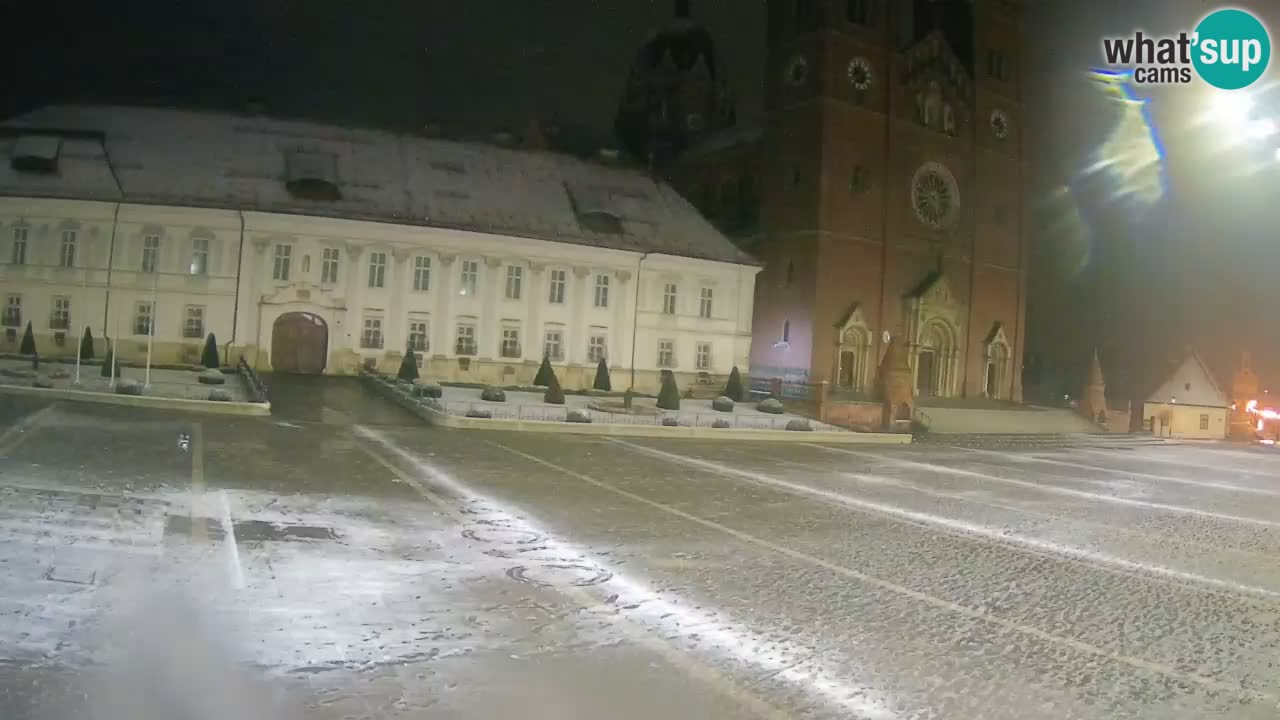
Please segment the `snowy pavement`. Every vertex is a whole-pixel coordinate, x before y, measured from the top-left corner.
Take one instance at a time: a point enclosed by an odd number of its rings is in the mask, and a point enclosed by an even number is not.
[[[863,450],[809,445],[751,448],[711,442],[479,433],[426,428],[350,380],[271,378],[275,417],[205,418],[24,399],[0,406],[0,702],[5,718],[147,720],[175,717],[303,718],[928,718],[1271,718],[1280,713],[1280,568],[1280,459],[1270,450],[1194,443],[1150,445],[1080,439],[1023,448],[923,446]]]

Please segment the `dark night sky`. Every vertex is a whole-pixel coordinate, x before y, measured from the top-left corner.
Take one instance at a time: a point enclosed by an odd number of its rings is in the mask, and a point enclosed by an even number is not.
[[[137,1],[114,3],[47,3],[23,11],[22,32],[8,34],[0,52],[8,83],[0,94],[0,116],[49,102],[79,100],[240,109],[251,99],[263,99],[272,114],[396,129],[414,129],[431,120],[462,132],[523,127],[534,114],[581,128],[612,144],[611,119],[633,54],[649,33],[672,15],[669,0],[379,0],[367,3],[332,0],[227,0],[211,3]],[[1143,218],[1109,201],[1105,187],[1082,188],[1083,218],[1049,217],[1076,221],[1068,238],[1033,227],[1032,238],[1038,258],[1081,252],[1090,259],[1083,271],[1061,262],[1042,264],[1032,280],[1031,344],[1057,361],[1070,385],[1096,343],[1117,376],[1131,376],[1185,343],[1197,345],[1224,377],[1238,349],[1252,349],[1265,380],[1280,377],[1280,336],[1267,330],[1277,302],[1275,268],[1279,267],[1275,162],[1258,163],[1271,149],[1225,154],[1211,150],[1204,131],[1191,130],[1188,119],[1200,96],[1193,87],[1156,92],[1152,108],[1170,151],[1173,197]],[[1038,203],[1080,168],[1113,119],[1111,108],[1083,74],[1100,60],[1099,37],[1189,27],[1206,9],[1203,0],[1025,0],[1029,43],[1025,88],[1029,128],[1039,140],[1030,150],[1029,201]],[[764,0],[693,0],[694,14],[715,36],[738,98],[739,119],[749,123],[759,116],[764,68]],[[1097,273],[1116,279],[1100,291]],[[1275,1],[1240,3],[1257,10]]]

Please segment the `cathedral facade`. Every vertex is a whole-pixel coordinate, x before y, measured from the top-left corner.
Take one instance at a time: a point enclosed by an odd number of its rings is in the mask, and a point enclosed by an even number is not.
[[[825,381],[850,398],[873,395],[889,341],[904,347],[916,397],[1021,399],[1020,360],[1025,342],[1026,226],[1020,3],[1012,0],[775,0],[769,3],[764,123],[758,128],[731,127],[700,140],[677,158],[668,171],[677,187],[715,223],[766,266],[757,279],[751,362],[755,383],[781,377],[789,395],[808,392],[805,386]]]

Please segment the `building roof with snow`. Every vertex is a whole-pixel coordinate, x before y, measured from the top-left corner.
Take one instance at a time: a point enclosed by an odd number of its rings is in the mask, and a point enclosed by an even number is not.
[[[1229,404],[1227,397],[1215,380],[1212,373],[1196,352],[1191,351],[1170,377],[1146,399],[1150,403],[1164,403],[1175,402],[1181,405],[1212,407],[1225,407]]]
[[[556,154],[254,116],[161,109],[102,106],[50,106],[0,123],[0,157],[0,195],[64,198],[248,210],[449,228],[638,252],[649,252],[740,264],[759,264],[725,237],[671,187],[637,171]]]

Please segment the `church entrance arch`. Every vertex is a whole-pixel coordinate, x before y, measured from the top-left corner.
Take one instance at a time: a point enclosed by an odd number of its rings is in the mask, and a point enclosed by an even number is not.
[[[276,372],[315,374],[322,373],[326,367],[328,332],[327,323],[316,314],[301,312],[283,313],[273,324],[270,357],[272,367]]]
[[[917,354],[916,371],[916,385],[917,395],[923,397],[939,396],[948,397],[952,395],[951,389],[954,383],[955,367],[958,356],[956,334],[947,323],[938,318],[927,323],[922,330]]]

